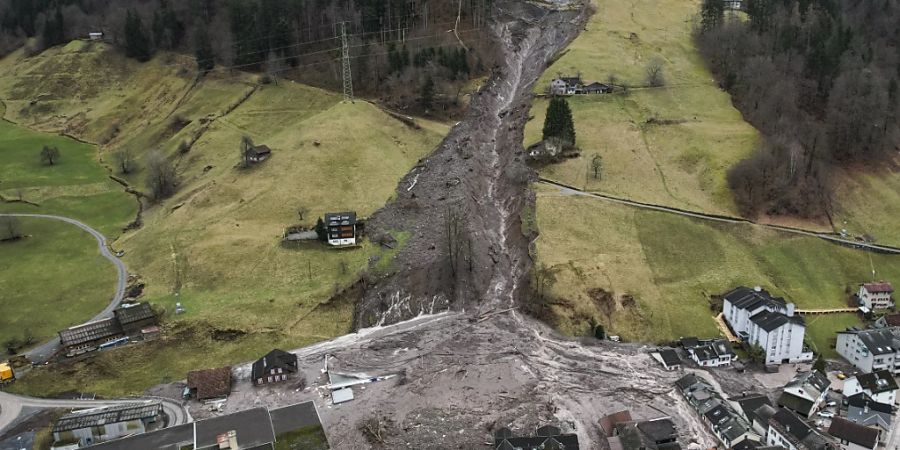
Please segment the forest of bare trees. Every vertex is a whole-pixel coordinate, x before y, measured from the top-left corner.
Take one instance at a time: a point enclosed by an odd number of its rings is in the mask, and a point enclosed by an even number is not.
[[[26,44],[30,54],[100,30],[106,40],[122,47],[128,56],[144,62],[159,50],[170,50],[194,56],[197,62],[196,68],[205,73],[217,66],[229,70],[260,71],[272,76],[289,78],[324,87],[340,89],[340,23],[347,22],[356,92],[381,97],[391,106],[425,109],[446,107],[456,102],[460,87],[472,74],[485,72],[491,68],[490,46],[483,38],[492,0],[116,0],[0,0],[0,57]],[[423,91],[431,95],[422,99]]]
[[[793,215],[810,218],[830,217],[832,192],[831,178],[836,167],[850,167],[871,170],[892,162],[900,144],[898,79],[900,75],[900,4],[897,0],[745,0],[747,20],[724,10],[722,0],[705,0],[701,12],[701,25],[697,32],[697,42],[722,87],[731,93],[735,104],[752,124],[762,131],[765,138],[753,156],[730,169],[728,180],[741,212],[750,217],[760,214]]]

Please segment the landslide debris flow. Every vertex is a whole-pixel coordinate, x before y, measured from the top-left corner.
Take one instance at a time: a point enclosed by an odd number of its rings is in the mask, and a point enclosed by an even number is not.
[[[473,98],[467,118],[456,126],[438,148],[415,167],[399,184],[397,200],[375,214],[370,222],[371,235],[375,241],[387,239],[392,231],[408,231],[412,236],[392,262],[393,274],[370,282],[358,307],[355,323],[357,328],[394,323],[421,314],[451,309],[479,312],[512,307],[524,299],[531,262],[527,246],[533,236],[524,235],[520,216],[524,208],[534,208],[534,199],[527,187],[536,175],[526,164],[522,144],[533,87],[549,61],[577,35],[588,15],[583,5],[567,5],[563,8],[535,3],[506,1],[495,4],[492,29],[502,64],[494,68],[492,76]]]

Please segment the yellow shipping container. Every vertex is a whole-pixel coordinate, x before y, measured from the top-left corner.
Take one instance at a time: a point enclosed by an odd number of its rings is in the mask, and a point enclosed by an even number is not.
[[[8,363],[0,363],[0,382],[5,381],[10,381],[14,379],[14,374],[12,369]]]

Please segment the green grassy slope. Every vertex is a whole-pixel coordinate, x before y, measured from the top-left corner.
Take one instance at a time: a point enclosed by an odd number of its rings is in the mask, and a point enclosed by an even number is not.
[[[842,308],[858,282],[870,280],[873,265],[881,278],[900,279],[900,261],[889,255],[876,255],[837,246],[815,238],[799,237],[753,227],[718,224],[606,203],[600,200],[562,196],[549,188],[540,187],[538,204],[538,223],[541,233],[537,243],[540,260],[557,269],[559,280],[552,292],[565,301],[555,307],[559,327],[571,334],[586,334],[591,317],[608,325],[609,331],[633,340],[663,341],[689,335],[717,336],[708,302],[709,295],[723,293],[738,285],[761,286],[796,303],[799,308]],[[598,287],[621,294],[630,294],[636,297],[636,307],[619,309],[609,320],[587,294],[587,290]],[[811,335],[821,343],[852,321],[836,317],[811,321]]]
[[[597,11],[582,34],[573,42],[564,55],[547,70],[535,89],[542,92],[557,74],[581,74],[586,81],[607,81],[611,74],[622,84],[640,86],[645,84],[645,66],[654,58],[662,58],[667,86],[659,88],[633,88],[626,94],[599,95],[570,97],[578,140],[583,156],[541,170],[542,176],[587,189],[647,202],[711,212],[733,214],[735,210],[725,179],[727,169],[750,153],[759,136],[731,104],[729,95],[718,88],[693,45],[691,35],[692,18],[699,6],[699,1],[674,0],[621,2],[597,0]],[[533,104],[533,118],[526,129],[525,145],[539,141],[547,103],[546,99],[538,99]],[[589,162],[594,152],[605,158],[602,181],[589,176]]]
[[[9,106],[6,116],[43,130],[65,129],[84,139],[101,143],[101,159],[109,165],[116,150],[129,149],[137,156],[139,170],[123,176],[133,187],[144,189],[143,156],[157,148],[175,163],[180,179],[178,192],[171,198],[148,207],[143,214],[144,227],[121,236],[113,245],[126,251],[126,266],[146,282],[145,298],[165,311],[166,333],[161,341],[101,354],[77,365],[77,372],[52,367],[35,371],[15,385],[17,391],[45,394],[83,388],[106,395],[133,394],[162,381],[181,378],[190,369],[253,359],[275,346],[293,348],[345,333],[350,328],[352,304],[323,304],[338,290],[347,286],[366,269],[368,258],[383,251],[369,244],[352,250],[333,251],[316,244],[283,246],[280,242],[284,227],[298,223],[310,226],[327,211],[355,210],[364,218],[389,200],[400,177],[440,142],[448,126],[424,121],[420,129],[409,128],[364,100],[344,105],[336,94],[290,82],[261,86],[248,74],[213,73],[198,82],[171,63],[175,56],[162,55],[143,65],[123,59],[113,48],[72,43],[29,60],[18,53],[0,61],[0,95]],[[242,134],[274,149],[272,158],[250,169],[237,169]],[[50,98],[40,94],[60,89],[59,77],[75,85],[64,89],[68,94]],[[176,151],[180,142],[197,138],[187,154]],[[184,304],[187,314],[173,316],[175,302]],[[221,341],[222,331],[230,337]]]
[[[28,237],[14,242],[0,243],[0,298],[0,343],[12,338],[22,339],[29,333],[38,343],[51,338],[60,330],[87,320],[95,315],[107,305],[115,290],[116,272],[113,266],[98,253],[95,239],[80,229],[65,223],[40,219],[22,218],[20,222],[22,230]]]

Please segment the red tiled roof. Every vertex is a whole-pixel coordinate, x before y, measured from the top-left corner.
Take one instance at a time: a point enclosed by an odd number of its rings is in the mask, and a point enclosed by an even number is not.
[[[892,327],[896,326],[900,326],[900,313],[893,313],[895,314],[890,314],[883,316],[885,321],[887,325]]]
[[[894,290],[890,282],[879,282],[877,283],[867,283],[863,284],[864,288],[871,293],[892,293]]]
[[[613,436],[615,426],[620,423],[632,421],[632,418],[629,410],[623,410],[606,416],[600,419],[600,425],[606,436],[609,437]]]

